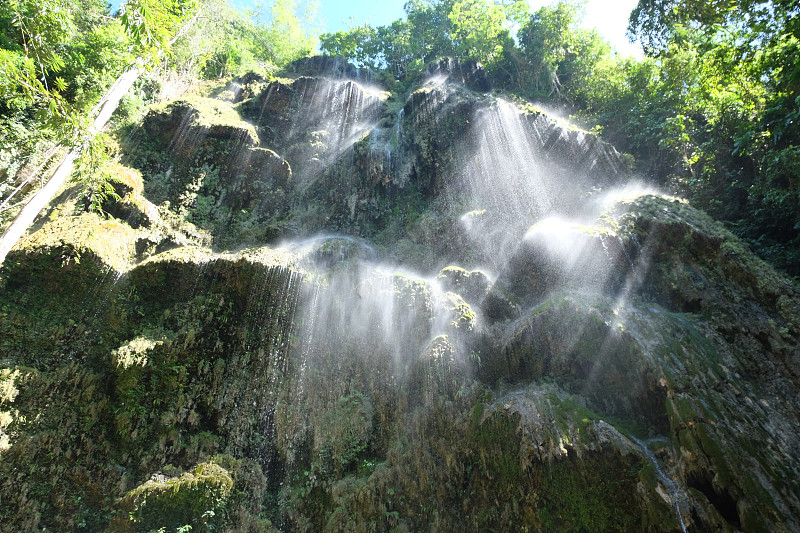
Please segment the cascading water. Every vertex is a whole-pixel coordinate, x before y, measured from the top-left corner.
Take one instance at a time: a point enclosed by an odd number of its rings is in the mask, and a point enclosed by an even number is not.
[[[271,83],[261,98],[260,110],[252,116],[261,128],[262,141],[286,156],[293,167],[299,188],[307,186],[351,146],[375,126],[380,104],[385,98],[380,91],[348,79],[310,78],[300,77],[289,87]]]
[[[553,210],[555,197],[552,191],[553,185],[546,181],[545,170],[537,154],[539,147],[531,142],[528,131],[523,127],[517,109],[501,99],[491,108],[481,111],[475,119],[474,154],[468,153],[462,156],[465,162],[452,186],[449,195],[467,194],[468,212],[481,212],[480,222],[474,229],[469,220],[465,220],[469,234],[484,251],[485,257],[494,259],[494,268],[500,267],[516,246],[520,235],[537,220]]]
[[[637,444],[642,451],[644,455],[653,466],[655,470],[659,480],[666,490],[671,503],[673,504],[682,532],[687,533],[686,526],[683,519],[683,510],[686,509],[685,498],[679,491],[673,480],[670,479],[662,470],[656,458],[650,450],[646,443],[633,436],[628,437]]]
[[[541,120],[540,115],[526,118],[518,107],[502,99],[497,99],[476,113],[469,137],[458,156],[454,177],[447,186],[446,195],[465,208],[460,222],[476,248],[481,250],[484,263],[499,272],[516,251],[527,230],[549,216],[555,216],[544,226],[539,226],[536,231],[540,234],[550,228],[560,233],[571,224],[586,223],[595,219],[583,216],[589,205],[588,200],[599,191],[596,181],[590,176],[596,163],[576,157],[578,166],[570,169],[547,152],[570,136],[559,125]],[[572,141],[578,148],[574,151],[591,153],[591,144],[586,136],[580,134]],[[582,215],[580,221],[567,218]],[[572,255],[581,255],[579,250]]]
[[[758,263],[726,233],[684,202],[620,186],[624,158],[594,136],[488,93],[480,67],[441,61],[407,97],[376,91],[346,77],[353,70],[336,61],[312,60],[295,80],[242,77],[217,100],[197,96],[155,107],[132,142],[125,200],[108,206],[114,219],[57,207],[0,272],[0,360],[20,370],[0,369],[0,514],[13,530],[74,529],[80,517],[94,530],[237,528],[243,531],[581,531],[798,530],[800,499],[792,482],[798,470],[797,386],[787,372],[795,349],[797,297],[779,277],[760,276]],[[655,459],[646,442],[664,442]]]
[[[515,227],[528,224],[553,210],[556,197],[553,190],[557,184],[546,172],[538,153],[540,145],[531,141],[529,131],[523,126],[518,108],[502,100],[497,100],[495,105],[478,113],[474,132],[476,149],[473,158],[467,158],[456,186],[465,188],[474,209],[487,209],[505,226]]]
[[[303,368],[314,367],[319,369],[334,362],[340,362],[350,357],[359,358],[367,354],[379,361],[376,366],[386,365],[387,376],[399,382],[410,366],[434,337],[448,333],[447,327],[454,319],[454,310],[445,303],[445,294],[437,282],[377,261],[374,250],[366,243],[346,237],[332,236],[312,239],[301,243],[284,245],[306,257],[304,263],[316,279],[303,299],[306,316],[296,352]]]

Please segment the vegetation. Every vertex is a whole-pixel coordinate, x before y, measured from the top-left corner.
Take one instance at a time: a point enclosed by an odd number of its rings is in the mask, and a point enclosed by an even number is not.
[[[414,0],[406,4],[407,18],[382,27],[361,26],[319,37],[322,52],[342,56],[360,66],[384,70],[401,79],[417,77],[429,61],[443,56],[482,62],[493,87],[564,109],[591,129],[603,132],[606,140],[637,157],[639,172],[650,182],[684,194],[747,239],[760,255],[796,277],[800,272],[800,200],[796,179],[800,170],[800,67],[796,60],[800,38],[800,7],[793,1],[690,2],[641,0],[630,16],[630,36],[641,41],[646,54],[642,60],[618,56],[596,32],[579,28],[581,2],[561,1],[529,14],[524,2],[467,0]]]
[[[35,2],[31,0],[13,0],[0,6],[0,225],[4,228],[24,203],[26,194],[31,193],[65,148],[85,144],[87,128],[100,98],[120,75],[135,64],[147,65],[150,69],[136,84],[117,114],[117,122],[138,118],[144,104],[157,100],[168,85],[201,78],[225,77],[246,70],[257,70],[268,73],[293,60],[308,54],[315,45],[313,36],[304,35],[295,0],[280,0],[274,3],[269,21],[236,10],[225,0],[130,0],[123,3],[119,12],[112,17],[105,2],[97,0]],[[113,148],[101,143],[88,143],[75,177],[84,184],[90,207],[98,208],[110,191],[107,180],[99,179],[96,172]]]
[[[412,0],[405,5],[406,18],[382,27],[366,25],[319,36],[322,53],[341,56],[357,66],[383,72],[384,80],[415,80],[430,61],[442,57],[481,62],[493,87],[563,109],[614,145],[636,157],[639,172],[652,183],[686,195],[748,241],[760,255],[794,276],[800,275],[800,198],[796,181],[800,168],[800,68],[795,59],[800,41],[800,9],[794,1],[689,2],[641,0],[630,16],[630,36],[640,41],[646,54],[642,60],[618,56],[597,32],[580,28],[581,1],[563,0],[530,13],[526,2],[473,0]],[[162,64],[139,81],[119,112],[117,121],[136,118],[143,104],[157,99],[168,79],[222,78],[252,69],[266,75],[313,50],[316,42],[296,0],[274,1],[268,17],[236,10],[228,0],[129,0],[114,17],[100,0],[63,1],[12,0],[0,7],[0,222],[5,225],[58,153],[57,147],[77,143],[89,112],[116,77],[140,57],[156,57],[162,49]],[[93,146],[79,176],[86,182],[91,205],[98,207],[109,190],[104,181],[89,177],[109,147]]]
[[[797,70],[790,4],[642,1],[631,17],[631,31],[646,44],[646,59],[619,58],[596,33],[578,28],[580,7],[563,1],[529,14],[525,2],[474,0],[410,0],[406,20],[322,36],[322,49],[376,71],[392,91],[375,95],[360,83],[307,77],[277,79],[278,70],[313,49],[294,0],[277,0],[270,21],[234,10],[227,0],[131,0],[113,17],[97,0],[11,0],[0,7],[2,202],[64,148],[82,141],[83,124],[113,80],[138,60],[151,65],[116,118],[117,135],[138,124],[124,142],[105,134],[84,148],[77,174],[85,179],[83,196],[63,194],[0,269],[0,531],[9,531],[676,531],[685,519],[688,530],[796,530],[797,388],[789,372],[800,336],[800,298],[794,288],[706,214],[677,199],[645,195],[610,206],[594,226],[576,226],[586,256],[599,256],[613,275],[588,262],[566,269],[553,261],[507,261],[496,280],[471,267],[483,256],[454,225],[463,222],[458,198],[441,194],[447,162],[470,154],[469,120],[498,103],[483,91],[418,84],[430,62],[449,55],[508,95],[558,106],[634,155],[649,181],[679,189],[729,223],[787,270],[797,247],[790,227],[796,213]],[[377,128],[340,151],[333,130],[350,128],[315,111],[342,99],[368,103]],[[177,81],[220,80],[136,116]],[[283,236],[299,238],[321,228],[346,234],[292,248],[263,246]],[[434,266],[461,254],[431,282],[408,271],[418,253]],[[372,272],[372,262],[387,260],[381,239],[404,257],[402,273]],[[315,75],[342,62],[312,59],[286,69]],[[572,152],[552,150],[549,162],[572,173]],[[467,218],[484,229],[491,206],[471,206]],[[406,153],[414,153],[413,178],[392,181],[404,166]],[[573,146],[594,137],[570,131]],[[314,89],[326,95],[323,101],[304,98]],[[107,161],[123,144],[125,160]],[[303,174],[312,163],[326,174]],[[440,211],[434,202],[457,204]],[[541,119],[530,107],[525,119]]]

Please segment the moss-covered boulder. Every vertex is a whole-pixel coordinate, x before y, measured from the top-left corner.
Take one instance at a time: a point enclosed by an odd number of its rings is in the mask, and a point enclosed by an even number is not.
[[[292,172],[288,162],[274,151],[259,146],[259,139],[253,126],[243,121],[234,107],[219,100],[195,97],[187,100],[179,100],[151,109],[143,123],[146,149],[138,151],[130,163],[143,173],[146,196],[152,201],[165,207],[171,212],[209,231],[222,246],[242,243],[264,243],[275,235],[275,225],[289,210],[287,199]]]
[[[547,219],[530,228],[499,278],[517,300],[525,306],[540,302],[548,293],[563,285],[581,286],[596,291],[616,292],[622,286],[630,269],[621,241],[613,231],[601,225],[586,226],[559,219]]]
[[[438,78],[389,97],[346,77],[333,80],[314,75],[290,80],[252,78],[242,96],[211,102],[191,97],[156,107],[124,145],[124,164],[113,164],[121,200],[104,206],[108,215],[87,214],[67,188],[3,263],[0,278],[0,531],[146,531],[157,528],[262,532],[289,531],[795,531],[800,528],[798,350],[800,298],[793,284],[759,261],[723,228],[680,200],[654,195],[609,197],[598,192],[623,176],[620,156],[601,141],[536,111]],[[546,222],[557,211],[563,224]]]
[[[236,110],[229,104],[218,99],[194,97],[172,101],[156,106],[149,111],[142,126],[149,139],[157,138],[166,144],[174,143],[174,149],[179,151],[195,149],[193,145],[205,138],[215,138],[234,141],[247,146],[255,146],[259,144],[259,139],[252,125],[242,121]]]
[[[462,268],[455,266],[448,266],[441,270],[437,275],[437,279],[443,286],[446,290],[454,292],[458,294],[468,301],[480,303],[485,298],[491,283],[486,273],[480,270],[468,271]]]
[[[149,480],[130,491],[119,500],[118,507],[124,513],[112,523],[112,531],[148,531],[163,528],[174,529],[189,525],[193,530],[212,531],[221,525],[222,512],[233,488],[233,480],[229,472],[217,464],[209,462],[200,464],[192,471],[171,478],[163,475],[155,475]]]

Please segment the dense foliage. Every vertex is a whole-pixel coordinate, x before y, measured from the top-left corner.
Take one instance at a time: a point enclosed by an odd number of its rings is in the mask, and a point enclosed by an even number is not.
[[[561,108],[588,127],[603,132],[605,139],[637,157],[638,171],[651,183],[685,194],[747,239],[761,255],[793,275],[800,275],[800,199],[797,180],[800,173],[800,65],[796,59],[800,54],[800,3],[795,0],[768,2],[753,0],[723,0],[708,2],[665,0],[641,0],[630,16],[630,35],[642,43],[646,56],[640,60],[618,56],[597,32],[579,28],[581,3],[562,1],[529,14],[525,2],[473,0],[412,0],[405,5],[407,19],[376,28],[367,25],[320,36],[322,52],[342,56],[362,67],[387,71],[401,79],[417,75],[431,59],[443,56],[482,62],[494,87]]]
[[[688,2],[641,0],[630,17],[630,31],[639,37],[650,57],[651,71],[634,104],[617,107],[616,113],[630,124],[631,149],[643,149],[651,154],[648,170],[657,180],[676,179],[698,203],[717,217],[729,222],[738,233],[747,238],[759,253],[797,277],[800,272],[800,199],[797,180],[800,173],[800,63],[796,60],[800,54],[800,4],[796,1],[748,1]]]
[[[127,0],[113,16],[104,0],[12,0],[0,4],[0,227],[4,226],[24,202],[25,193],[43,176],[42,169],[54,163],[60,148],[85,143],[84,131],[100,98],[123,72],[135,63],[146,65],[149,69],[123,102],[117,114],[117,122],[136,117],[145,104],[156,100],[172,86],[200,78],[224,77],[245,70],[257,70],[268,73],[293,60],[309,54],[315,45],[315,39],[304,32],[296,0],[279,0],[273,4],[269,17],[237,11],[227,0]],[[85,174],[92,179],[102,147],[92,146],[79,169],[91,167]]]
[[[630,16],[630,35],[643,43],[644,59],[621,58],[597,32],[580,28],[581,2],[560,1],[530,14],[527,2],[510,0],[410,0],[405,6],[406,18],[382,27],[364,25],[320,36],[320,51],[345,58],[359,67],[381,72],[390,86],[415,79],[431,60],[444,57],[481,62],[495,88],[559,108],[621,149],[635,156],[640,174],[651,183],[685,194],[744,237],[765,257],[794,276],[800,274],[800,194],[796,183],[800,167],[800,93],[800,49],[800,1],[717,0],[713,1],[641,0]],[[141,80],[117,116],[123,120],[164,91],[165,80],[224,77],[246,70],[271,71],[311,52],[316,42],[298,15],[301,7],[296,0],[277,0],[268,17],[236,11],[227,0],[129,0],[114,17],[101,0],[10,0],[0,10],[0,201],[53,155],[53,147],[76,135],[82,120],[113,80],[138,57],[161,57],[161,67]],[[5,202],[0,216],[8,217],[13,202]]]

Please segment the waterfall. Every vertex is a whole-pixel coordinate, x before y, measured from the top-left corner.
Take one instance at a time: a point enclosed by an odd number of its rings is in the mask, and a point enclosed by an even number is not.
[[[681,504],[684,499],[677,486],[662,470],[657,460],[648,447],[646,443],[629,434],[627,437],[638,445],[644,455],[653,466],[655,470],[659,480],[666,490],[674,505],[675,511],[683,533],[688,533],[684,522],[681,508]]]

